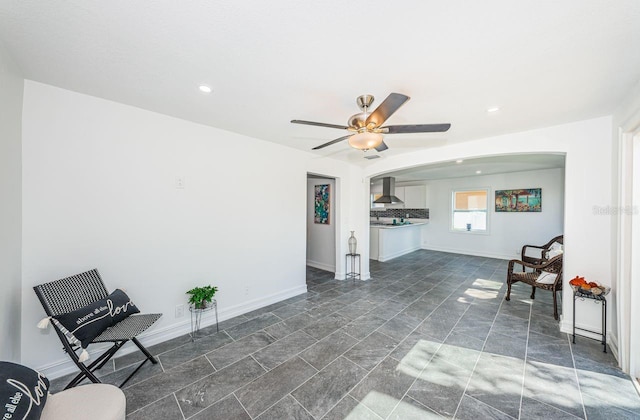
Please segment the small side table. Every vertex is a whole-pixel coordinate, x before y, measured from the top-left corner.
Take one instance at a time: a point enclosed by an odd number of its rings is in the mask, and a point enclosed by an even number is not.
[[[350,254],[346,254],[345,259],[346,279],[347,280],[351,279],[355,280],[356,279],[361,280],[361,258],[360,254],[354,254],[348,253]],[[355,269],[356,259],[358,264],[357,271]],[[349,259],[351,263],[350,266],[350,271],[349,268]]]
[[[193,305],[189,305],[189,309],[191,316],[191,338],[194,342],[200,329],[200,326],[203,313],[213,310],[215,311],[216,323],[216,331],[219,332],[217,302],[214,298],[211,303],[207,307],[203,308],[197,308]]]
[[[590,293],[583,293],[578,290],[574,290],[573,295],[573,342],[575,345],[575,335],[576,330],[580,330],[592,333],[601,335],[601,343],[604,347],[603,352],[607,353],[606,346],[606,312],[607,304],[606,297],[604,293],[600,295],[594,295]],[[596,304],[601,301],[601,308],[602,312],[601,319],[602,324],[600,333],[598,332],[582,328],[576,327],[575,307],[576,299],[586,300],[588,299],[593,300]]]

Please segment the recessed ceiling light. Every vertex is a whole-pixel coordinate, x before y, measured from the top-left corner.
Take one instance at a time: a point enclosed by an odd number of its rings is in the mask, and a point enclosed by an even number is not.
[[[212,88],[206,85],[200,85],[199,88],[200,91],[204,93],[210,93],[212,92]]]
[[[463,159],[460,159],[456,160],[456,163],[459,164],[463,162]]]
[[[476,173],[476,174],[480,174],[483,172],[481,170],[477,170]]]
[[[490,107],[492,108],[488,108],[487,111],[489,113],[495,113],[499,111],[501,109],[498,107]]]

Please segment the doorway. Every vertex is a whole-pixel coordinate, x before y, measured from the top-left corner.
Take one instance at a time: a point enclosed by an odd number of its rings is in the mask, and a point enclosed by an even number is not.
[[[640,216],[640,127],[633,131],[622,133],[620,152],[619,193],[618,222],[618,262],[617,266],[618,278],[616,287],[617,297],[618,337],[619,341],[618,358],[622,369],[635,379],[635,385],[640,388],[638,381],[640,374],[640,307],[634,303],[640,301],[640,259],[637,254],[640,247],[640,221],[636,219]]]
[[[307,174],[307,213],[306,218],[307,234],[306,249],[307,265],[312,267],[331,272],[336,274],[336,227],[337,223],[336,202],[337,193],[336,186],[336,179],[316,174]],[[318,205],[323,208],[315,209]]]

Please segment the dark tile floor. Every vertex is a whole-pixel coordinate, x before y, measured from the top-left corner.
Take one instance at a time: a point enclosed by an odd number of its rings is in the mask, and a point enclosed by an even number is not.
[[[194,343],[186,335],[152,347],[161,364],[146,365],[125,389],[128,419],[427,419],[431,418],[488,419],[640,419],[640,398],[628,377],[619,370],[611,353],[604,354],[599,342],[579,337],[575,345],[552,318],[551,294],[539,289],[535,301],[529,300],[530,287],[515,285],[510,303],[504,300],[507,261],[420,250],[386,263],[371,261],[371,281],[333,281],[332,274],[309,267],[307,274],[308,293],[223,322],[217,334],[214,326],[203,329],[203,336]],[[115,383],[125,377],[138,355],[128,355],[116,360],[114,365],[101,374],[104,381]]]

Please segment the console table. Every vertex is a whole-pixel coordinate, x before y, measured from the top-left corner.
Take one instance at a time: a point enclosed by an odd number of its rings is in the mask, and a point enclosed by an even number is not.
[[[360,254],[354,254],[348,253],[350,254],[346,254],[345,260],[346,280],[353,279],[361,279],[361,263]],[[358,264],[357,271],[355,266],[356,264],[356,259]],[[350,267],[350,271],[349,268],[349,261],[351,262]]]
[[[575,343],[576,330],[580,330],[595,334],[601,335],[601,343],[604,348],[603,352],[607,353],[606,346],[606,313],[607,303],[605,294],[597,295],[589,293],[584,293],[579,290],[574,290],[573,295],[573,343]],[[583,301],[590,300],[597,304],[599,301],[601,304],[601,331],[599,332],[594,331],[582,328],[576,327],[575,305],[578,298]]]

